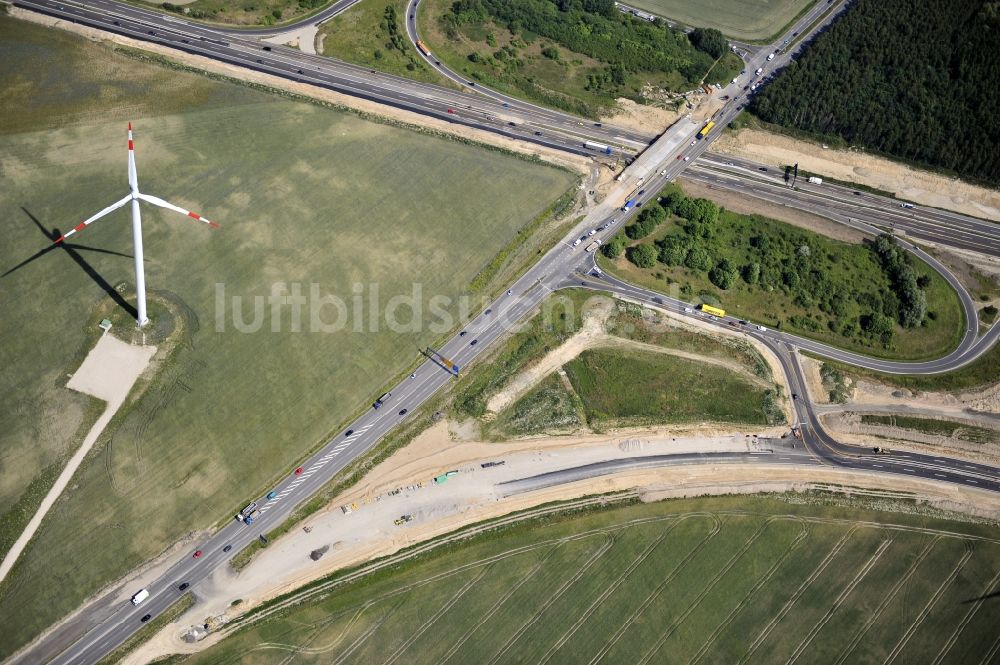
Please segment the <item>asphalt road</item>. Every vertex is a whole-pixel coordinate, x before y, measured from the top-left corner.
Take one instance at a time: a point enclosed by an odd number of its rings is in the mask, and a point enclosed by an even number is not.
[[[274,488],[278,497],[269,502],[258,498],[263,513],[251,527],[234,520],[186,554],[148,587],[151,597],[136,608],[126,598],[139,589],[116,589],[98,599],[13,662],[95,663],[142,626],[140,619],[146,612],[156,616],[177,599],[182,581],[195,586],[257,536],[282,523],[295,507],[310,498],[348,464],[374,446],[391,429],[409,415],[400,415],[402,408],[412,412],[454,379],[443,367],[427,359],[414,374],[391,389],[392,395],[380,409],[371,409],[349,426],[352,435],[338,434],[304,464],[301,476],[292,471]],[[265,54],[258,43],[218,37],[218,33],[159,14],[104,0],[82,4],[41,0],[16,0],[15,4],[152,41],[362,97],[500,133],[507,131],[480,120],[450,117],[445,110],[458,98],[510,111],[501,102],[387,76],[278,47]],[[563,242],[554,247],[511,287],[511,295],[503,295],[464,327],[465,335],[453,337],[438,351],[464,368],[527,316],[555,289],[581,284],[670,309],[684,304],[611,279],[578,278],[593,269],[593,257],[572,241],[598,225],[624,224],[628,215],[618,211],[614,202],[599,203]],[[917,456],[867,456],[856,448],[841,446],[824,434],[808,404],[796,402],[807,446],[822,462],[999,490],[997,469],[955,460]],[[974,332],[947,358],[926,363],[901,363],[869,358],[782,333],[747,331],[778,352],[795,392],[803,395],[801,373],[789,349],[800,348],[876,370],[905,372],[945,371],[963,364],[984,351],[1000,332],[999,326],[977,343]],[[600,141],[610,128],[585,127],[587,134],[573,135],[579,120],[558,120],[563,135],[538,137],[517,126],[511,135],[581,153],[574,144],[582,139]],[[695,161],[744,103],[741,82],[725,89],[734,99],[714,117],[719,126],[704,140],[682,145],[677,154]],[[679,175],[691,163],[672,154],[664,161],[652,165],[642,158],[663,148],[659,142],[638,158],[632,168],[658,173],[644,184],[652,191]],[[765,60],[769,49],[762,49],[749,60],[748,72],[760,66],[769,72],[787,62],[788,54],[779,54],[771,63]],[[825,5],[798,20],[788,31],[803,31]],[[199,559],[191,557],[195,548],[205,552]],[[515,109],[527,115],[529,107]],[[311,64],[297,75],[304,62]]]

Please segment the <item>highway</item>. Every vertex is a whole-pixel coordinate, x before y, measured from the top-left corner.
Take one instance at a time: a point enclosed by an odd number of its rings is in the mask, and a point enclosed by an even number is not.
[[[139,589],[113,589],[11,662],[94,663],[142,627],[141,617],[148,613],[155,617],[179,597],[181,582],[195,586],[242,548],[284,521],[295,508],[311,497],[354,460],[375,446],[387,433],[454,380],[451,374],[428,359],[409,377],[390,389],[392,395],[380,409],[369,409],[302,464],[301,475],[291,469],[275,489],[275,500],[258,499],[263,514],[250,527],[234,519],[212,536],[194,546],[148,587],[151,597],[136,608],[126,598]],[[277,47],[266,53],[252,40],[218,39],[218,33],[152,12],[104,0],[83,4],[45,0],[15,0],[15,4],[101,27],[271,73],[499,133],[508,131],[470,114],[454,118],[446,110],[458,98],[510,114],[503,101],[412,82]],[[573,242],[594,228],[611,224],[617,230],[632,215],[620,211],[621,200],[611,196],[594,206],[581,223],[512,285],[510,295],[501,295],[438,350],[464,368],[486,352],[513,327],[530,316],[551,292],[571,286],[582,286],[683,313],[686,304],[606,276],[594,277],[594,258]],[[874,456],[834,441],[824,433],[808,402],[794,401],[808,449],[822,463],[907,475],[1000,491],[997,469],[962,461],[911,455]],[[855,354],[776,331],[760,331],[747,326],[744,331],[777,352],[794,393],[807,395],[794,352],[797,348],[879,371],[918,373],[945,371],[963,365],[985,351],[1000,333],[999,325],[979,340],[971,328],[957,349],[944,358],[922,363],[899,363]],[[734,99],[714,116],[718,126],[703,140],[690,140],[697,127],[684,125],[663,135],[635,159],[619,186],[620,193],[634,189],[640,176],[651,193],[680,175],[708,146],[744,103],[741,82],[724,90]],[[621,130],[592,126],[574,135],[580,121],[556,112],[551,123],[553,135],[537,136],[521,127],[512,128],[510,135],[582,154],[581,139],[598,141]],[[760,49],[747,64],[751,73],[757,66],[770,71],[786,63],[791,54],[781,54],[767,63],[768,49]],[[803,31],[826,5],[809,12],[787,30]],[[947,277],[951,275],[931,257],[926,258]],[[530,109],[519,102],[516,111],[528,115]],[[821,197],[809,205],[825,211]],[[709,321],[730,330],[727,320]],[[830,206],[837,208],[842,202],[831,196]],[[296,71],[315,58],[321,62]],[[192,556],[196,549],[205,552],[199,559]]]

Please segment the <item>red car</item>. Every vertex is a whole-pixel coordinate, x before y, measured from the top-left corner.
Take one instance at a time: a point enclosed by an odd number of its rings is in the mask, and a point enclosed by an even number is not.
[[[683,157],[683,155],[678,155],[677,158],[677,160],[681,160]]]
[[[303,467],[299,467],[295,469],[295,475],[300,475],[303,471]]]
[[[201,550],[197,550],[193,555],[193,558],[199,558],[202,554],[203,553]]]
[[[453,114],[455,113],[454,109],[450,108],[448,108],[447,111],[449,114]]]

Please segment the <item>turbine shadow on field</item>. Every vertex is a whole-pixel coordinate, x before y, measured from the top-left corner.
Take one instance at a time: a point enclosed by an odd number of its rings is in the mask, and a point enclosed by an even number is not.
[[[992,599],[1000,599],[1000,589],[997,590],[979,597],[973,598],[963,601],[962,605],[963,604],[967,604],[976,603]]]
[[[129,258],[133,258],[132,254],[126,254],[114,251],[75,244],[64,241],[59,244],[51,244],[8,270],[0,277],[5,277],[54,250],[62,250],[106,293],[113,299],[116,304],[124,310],[134,319],[137,315],[136,308],[127,302],[120,293],[116,290],[80,254],[78,250],[82,250]],[[21,209],[46,237],[54,243],[62,234],[56,226],[49,232],[30,211],[23,207]]]

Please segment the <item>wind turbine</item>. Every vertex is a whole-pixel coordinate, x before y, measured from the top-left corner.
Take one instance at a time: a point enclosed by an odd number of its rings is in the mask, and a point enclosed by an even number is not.
[[[218,224],[206,219],[195,213],[170,203],[157,197],[139,192],[137,182],[137,176],[134,155],[134,146],[131,122],[128,126],[128,178],[130,193],[122,199],[97,213],[79,224],[53,242],[58,244],[97,220],[131,202],[132,214],[132,232],[133,236],[137,299],[137,327],[147,324],[142,238],[140,209],[139,204],[140,199],[152,204],[175,211],[207,224],[218,229]]]

